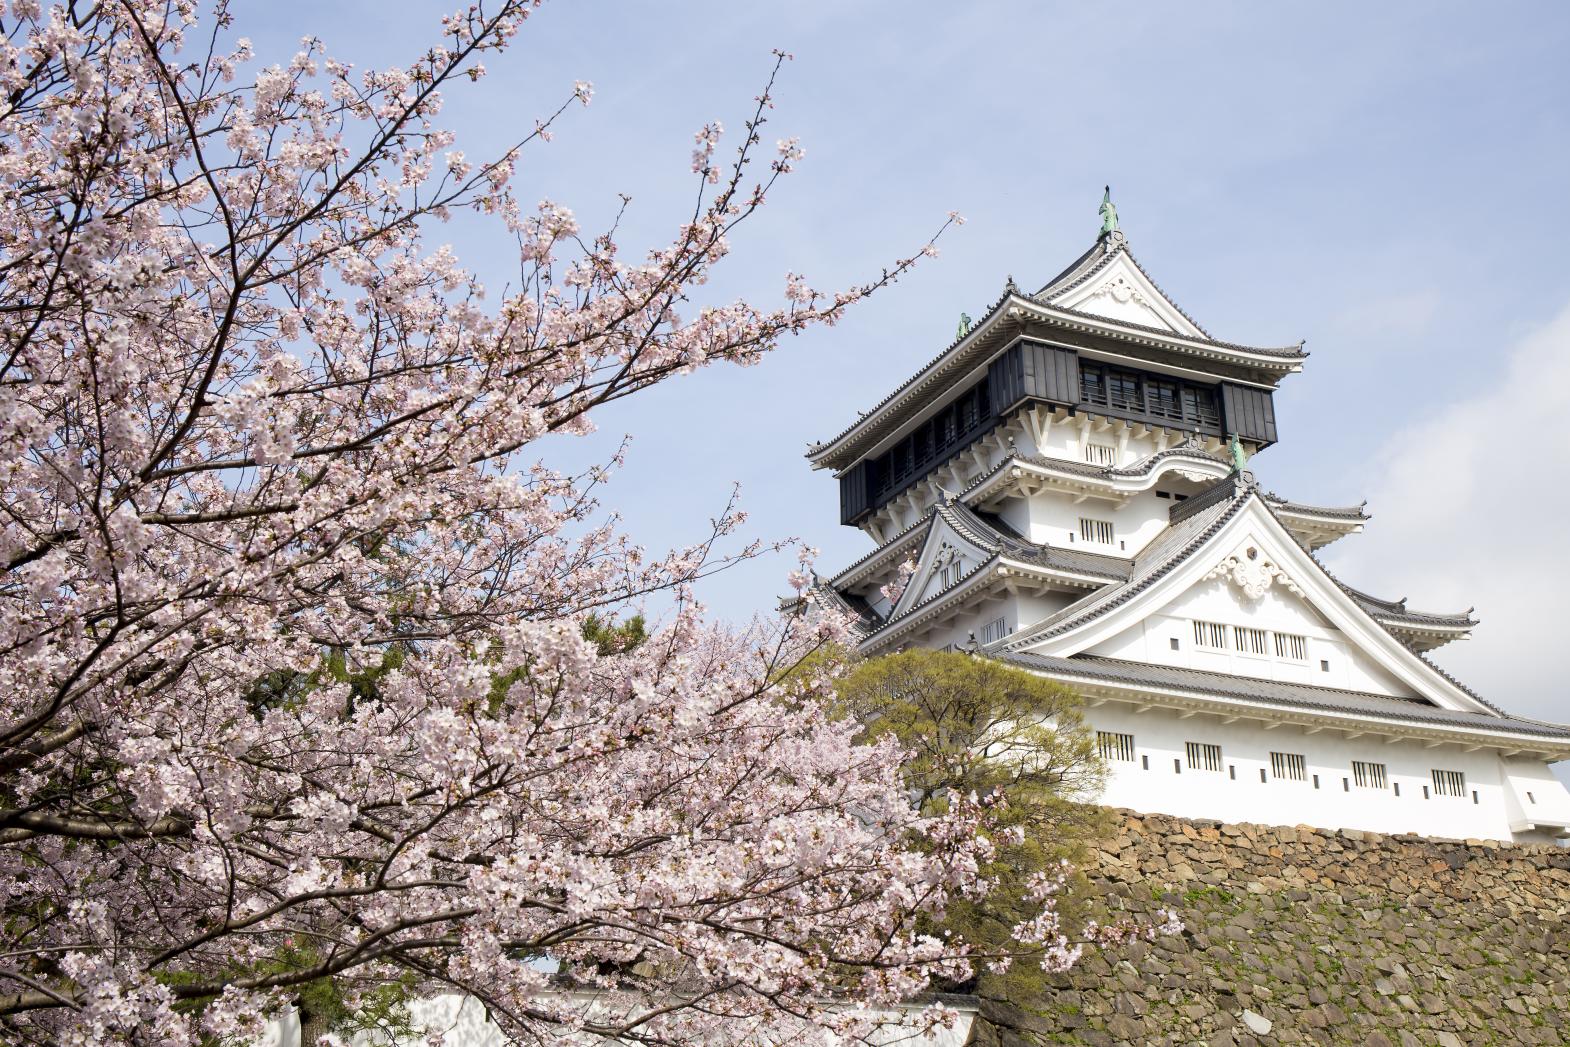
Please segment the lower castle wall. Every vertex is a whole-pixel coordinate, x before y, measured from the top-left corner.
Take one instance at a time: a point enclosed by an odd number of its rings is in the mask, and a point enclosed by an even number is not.
[[[970,1042],[978,1047],[1011,1047],[1050,1043],[1183,1045],[1354,1044],[1364,1047],[1460,1047],[1468,1044],[1570,1044],[1570,850],[1551,846],[1439,840],[1359,832],[1228,824],[1120,811],[1121,825],[1084,866],[1093,888],[1112,912],[1142,916],[1164,906],[1178,909],[1187,927],[1182,935],[1087,957],[1032,1009],[985,1001]]]
[[[1289,723],[1269,730],[1258,721],[1227,722],[1207,713],[1184,719],[1173,709],[1151,708],[1141,713],[1127,703],[1109,702],[1085,711],[1086,720],[1097,730],[1134,736],[1134,760],[1108,762],[1109,778],[1101,801],[1109,806],[1189,817],[1200,816],[1280,825],[1313,824],[1388,833],[1417,833],[1425,836],[1547,842],[1547,833],[1514,830],[1533,815],[1556,822],[1570,817],[1570,795],[1540,760],[1503,760],[1491,749],[1468,752],[1453,743],[1431,749],[1415,739],[1393,743],[1372,735],[1350,740],[1337,731],[1310,732]],[[1213,772],[1190,767],[1185,756],[1188,741],[1221,746],[1222,770]],[[1271,752],[1303,755],[1307,771],[1303,781],[1280,780],[1272,772]],[[1353,777],[1353,760],[1385,768],[1384,788],[1360,788]],[[1432,787],[1436,768],[1464,775],[1465,788],[1461,796],[1439,795]]]

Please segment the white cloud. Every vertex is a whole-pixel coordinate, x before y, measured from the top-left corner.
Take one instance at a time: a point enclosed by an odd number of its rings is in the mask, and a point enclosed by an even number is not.
[[[1436,650],[1435,660],[1494,703],[1512,713],[1560,722],[1570,721],[1570,634],[1566,628],[1570,591],[1570,312],[1570,307],[1504,352],[1481,346],[1466,365],[1476,367],[1480,381],[1461,399],[1428,411],[1424,420],[1394,435],[1365,467],[1363,481],[1373,519],[1366,532],[1327,549],[1327,561],[1342,580],[1383,597],[1409,596],[1413,609],[1450,611],[1474,605],[1482,623],[1471,639]]]

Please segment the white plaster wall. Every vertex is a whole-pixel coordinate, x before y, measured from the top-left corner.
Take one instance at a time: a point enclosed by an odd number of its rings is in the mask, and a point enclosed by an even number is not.
[[[1129,660],[1404,697],[1416,695],[1370,657],[1355,648],[1339,630],[1330,625],[1305,601],[1278,584],[1257,601],[1247,602],[1236,587],[1218,578],[1189,589],[1157,612],[1119,634],[1090,648],[1090,653]],[[1268,642],[1266,656],[1237,652],[1231,627],[1239,625],[1307,637],[1308,659],[1300,662],[1276,656],[1273,635]],[[1197,619],[1227,625],[1229,649],[1220,651],[1196,647],[1192,623]]]
[[[1540,824],[1562,825],[1570,823],[1570,795],[1558,781],[1546,764],[1518,759],[1502,760],[1507,812],[1513,825]]]
[[[1162,446],[1152,432],[1138,437],[1132,436],[1132,427],[1120,420],[1095,419],[1087,414],[1054,422],[1049,428],[1045,439],[1034,445],[1038,455],[1085,463],[1084,447],[1085,441],[1114,447],[1114,466],[1126,466],[1157,452]],[[1176,443],[1183,437],[1173,430],[1166,446]]]
[[[1175,711],[1153,708],[1139,714],[1132,705],[1111,702],[1088,710],[1085,717],[1095,729],[1134,735],[1135,761],[1109,763],[1109,779],[1101,802],[1144,812],[1229,821],[1420,834],[1434,837],[1539,840],[1542,836],[1513,833],[1510,795],[1503,760],[1485,749],[1470,753],[1453,744],[1431,749],[1416,741],[1388,744],[1376,736],[1351,739],[1331,729],[1314,734],[1288,724],[1269,730],[1257,722],[1224,723],[1220,717],[1200,714],[1182,720]],[[1536,799],[1544,807],[1570,809],[1570,794],[1538,763],[1531,775]],[[1279,781],[1270,776],[1270,752],[1297,753],[1307,758],[1308,782]],[[1186,764],[1187,741],[1221,745],[1224,771],[1218,773],[1190,769]],[[1361,789],[1352,782],[1352,760],[1385,764],[1391,789]],[[1461,798],[1433,795],[1431,771],[1437,768],[1465,773],[1467,795]],[[1532,766],[1529,762],[1514,761],[1511,774]]]
[[[1153,489],[1134,495],[1122,504],[1105,498],[1091,497],[1077,503],[1067,495],[1046,493],[1029,498],[1013,499],[1021,507],[1003,517],[1033,542],[1061,548],[1070,548],[1132,558],[1169,525],[1169,512],[1175,501],[1159,498]],[[1086,517],[1110,521],[1113,525],[1116,540],[1110,545],[1082,541],[1078,535],[1080,517]]]

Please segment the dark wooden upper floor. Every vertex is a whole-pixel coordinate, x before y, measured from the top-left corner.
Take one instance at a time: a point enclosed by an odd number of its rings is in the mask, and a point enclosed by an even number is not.
[[[1041,404],[1222,438],[1233,434],[1262,447],[1277,440],[1271,390],[1225,381],[1210,383],[1183,380],[1168,374],[1082,356],[1076,349],[1022,337],[992,361],[975,383],[884,452],[856,463],[840,477],[842,523],[854,524],[930,474],[1025,405]]]

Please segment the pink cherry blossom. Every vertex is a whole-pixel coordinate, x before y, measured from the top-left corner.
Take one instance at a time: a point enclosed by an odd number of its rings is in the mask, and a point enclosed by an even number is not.
[[[919,250],[867,284],[825,293],[791,275],[782,305],[708,301],[702,287],[800,150],[793,141],[757,183],[745,178],[773,101],[771,75],[728,167],[715,163],[718,121],[698,133],[699,208],[676,221],[670,240],[637,255],[550,200],[526,209],[512,189],[518,161],[591,86],[582,81],[504,156],[470,160],[438,123],[444,90],[464,89],[521,34],[534,3],[507,0],[451,14],[405,67],[354,71],[312,41],[244,81],[252,50],[223,6],[203,21],[193,0],[126,0],[71,10],[13,1],[0,61],[0,248],[4,346],[0,358],[0,894],[7,928],[0,966],[0,1039],[37,1044],[242,1042],[287,1007],[301,984],[331,975],[353,991],[393,978],[478,996],[511,1035],[688,1043],[788,1025],[805,1040],[860,1033],[872,1012],[824,1002],[893,1003],[967,971],[968,948],[913,929],[955,893],[983,894],[989,808],[961,801],[935,820],[913,811],[901,785],[899,752],[830,713],[829,680],[781,681],[813,647],[846,635],[830,613],[733,631],[705,624],[691,596],[695,581],[763,547],[718,552],[745,517],[730,504],[684,548],[652,555],[621,534],[596,501],[620,458],[569,476],[536,455],[543,436],[592,432],[595,409],[700,366],[755,363],[785,336],[824,323],[909,270]],[[430,232],[462,209],[488,216],[518,247],[518,279],[496,300]],[[628,613],[657,591],[674,607],[641,646],[604,653],[584,636],[585,616]],[[1042,918],[1021,933],[1023,955],[1059,947],[1046,896]]]

